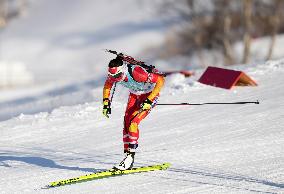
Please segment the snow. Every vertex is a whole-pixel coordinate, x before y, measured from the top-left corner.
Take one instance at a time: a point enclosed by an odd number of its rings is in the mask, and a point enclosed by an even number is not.
[[[284,94],[283,85],[284,61],[280,60],[257,65],[245,66],[236,66],[235,69],[241,69],[251,76],[256,80],[259,86],[255,87],[236,87],[232,90],[225,90],[204,85],[197,82],[198,75],[186,79],[177,75],[166,78],[167,83],[160,97],[160,103],[179,102],[217,102],[250,101],[260,100],[260,104],[236,105],[172,106],[158,106],[151,113],[140,125],[140,145],[136,158],[136,166],[169,162],[173,165],[167,170],[104,179],[46,190],[40,188],[53,181],[68,178],[110,168],[122,159],[122,149],[121,134],[124,108],[126,104],[126,93],[122,88],[118,88],[122,93],[117,92],[114,98],[112,115],[110,119],[106,119],[101,113],[101,87],[94,87],[91,101],[71,106],[61,106],[46,112],[41,102],[34,105],[43,108],[36,113],[30,114],[23,114],[0,123],[1,140],[0,145],[0,183],[1,193],[124,193],[128,192],[145,193],[280,193],[284,191],[283,177],[284,167],[283,147],[284,143],[283,120],[283,98]],[[55,96],[47,96],[41,100],[52,102],[58,98],[68,99],[62,93]],[[86,91],[79,87],[78,93],[83,95]],[[27,107],[34,108],[32,104],[27,103]],[[73,97],[81,101],[78,94]],[[16,105],[10,109],[17,109]],[[25,102],[19,104],[25,105]]]
[[[105,69],[101,65],[106,64],[113,55],[105,53],[103,49],[112,49],[125,52],[131,55],[136,56],[145,47],[160,45],[163,40],[165,28],[171,23],[167,23],[160,17],[155,16],[151,10],[151,3],[135,2],[128,0],[119,1],[111,0],[102,1],[100,0],[86,0],[82,1],[70,0],[62,0],[59,2],[55,0],[29,0],[29,5],[26,16],[11,22],[1,33],[1,60],[11,62],[20,61],[26,65],[28,69],[35,75],[35,81],[40,84],[56,80],[63,81],[74,81],[91,77],[101,78],[104,74]]]
[[[28,71],[27,70],[25,64],[23,64],[20,62],[16,63],[12,63],[0,62],[0,87],[11,87],[15,86],[19,87],[20,86],[31,85],[33,82],[33,75]]]
[[[140,141],[135,160],[135,166],[141,166],[168,162],[173,165],[166,171],[159,171],[108,178],[50,189],[41,189],[48,183],[62,179],[66,179],[110,168],[122,159],[122,137],[123,117],[129,91],[118,85],[113,101],[111,118],[107,119],[102,114],[102,86],[106,70],[100,64],[106,64],[111,55],[103,52],[103,48],[122,50],[131,55],[136,55],[148,47],[161,44],[165,34],[165,24],[148,13],[149,7],[134,3],[130,0],[118,1],[110,0],[102,1],[86,0],[82,1],[60,0],[32,0],[26,17],[13,21],[1,33],[1,61],[10,64],[21,61],[35,76],[36,87],[1,90],[0,101],[0,194],[28,193],[151,193],[284,193],[284,157],[283,153],[284,143],[284,87],[284,59],[248,65],[235,65],[228,68],[243,71],[258,83],[258,87],[235,87],[231,91],[200,84],[197,80],[205,69],[198,69],[193,77],[187,78],[181,75],[172,75],[167,77],[165,86],[161,92],[160,103],[181,103],[260,101],[261,104],[229,105],[179,106],[157,106],[140,125]],[[126,5],[132,8],[126,11],[117,8]],[[259,46],[267,44],[259,42]]]

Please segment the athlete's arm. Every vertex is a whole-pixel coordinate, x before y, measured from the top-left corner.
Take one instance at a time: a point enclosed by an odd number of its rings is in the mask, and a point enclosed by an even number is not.
[[[110,92],[112,87],[114,83],[110,78],[107,78],[104,85],[103,92],[103,99],[109,99],[110,95]]]
[[[156,83],[154,88],[148,97],[149,100],[153,101],[156,96],[158,95],[162,88],[164,84],[165,80],[163,76],[161,75],[155,74],[155,76],[156,78],[154,83]]]

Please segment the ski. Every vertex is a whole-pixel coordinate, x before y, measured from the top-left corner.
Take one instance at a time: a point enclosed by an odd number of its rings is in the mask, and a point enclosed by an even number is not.
[[[145,172],[160,170],[165,170],[170,167],[170,163],[163,163],[165,164],[160,164],[156,165],[139,167],[130,169],[131,170],[116,170],[112,169],[108,170],[85,175],[77,177],[64,180],[60,180],[58,181],[52,182],[44,188],[49,188],[62,186],[82,182],[99,179],[110,177],[118,176],[122,175],[138,173]]]

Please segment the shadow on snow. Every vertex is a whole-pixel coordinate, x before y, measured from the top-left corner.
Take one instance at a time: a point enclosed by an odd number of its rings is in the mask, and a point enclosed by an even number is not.
[[[47,91],[37,95],[24,97],[13,100],[1,102],[0,105],[0,121],[8,120],[21,114],[34,114],[42,112],[49,112],[49,114],[53,110],[62,106],[69,106],[76,105],[82,103],[91,102],[95,100],[91,92],[91,89],[99,86],[103,84],[102,78],[95,80],[91,79],[81,83],[77,83],[71,84],[53,89]],[[70,98],[70,94],[75,94],[78,93],[78,98]],[[44,100],[47,98],[53,98],[49,100]]]
[[[194,175],[206,177],[211,178],[215,178],[221,180],[229,181],[246,182],[251,183],[260,184],[272,187],[276,187],[277,188],[282,189],[284,188],[284,184],[282,183],[278,183],[272,182],[268,180],[264,180],[256,178],[240,175],[235,174],[237,175],[226,173],[208,172],[201,170],[185,169],[181,168],[170,168],[169,171],[177,173],[189,174]],[[260,191],[252,189],[240,188],[233,186],[229,186],[229,187],[237,189],[243,189],[254,192],[268,193],[272,193],[274,192],[270,192]],[[223,186],[228,186],[226,185],[218,184],[206,182],[198,181],[193,181],[199,184],[204,184],[208,185],[208,184],[212,185]],[[186,181],[188,180],[183,180]]]
[[[29,164],[47,168],[53,168],[69,170],[75,170],[89,172],[96,172],[102,170],[106,170],[104,169],[85,168],[66,166],[58,164],[52,160],[41,157],[25,156],[0,156],[0,166],[9,167],[13,167],[8,164],[4,162],[7,161],[16,161],[23,162]]]
[[[142,22],[127,22],[108,27],[99,30],[87,32],[77,32],[69,34],[65,34],[56,38],[53,42],[58,45],[72,49],[79,49],[88,46],[98,44],[102,44],[109,41],[113,41],[119,39],[143,32],[152,31],[162,31],[166,29],[178,21],[175,17],[164,21],[154,20]]]

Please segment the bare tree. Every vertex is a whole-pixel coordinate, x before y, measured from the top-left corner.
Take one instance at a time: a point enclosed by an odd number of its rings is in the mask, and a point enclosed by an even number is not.
[[[234,43],[242,41],[244,46],[242,58],[238,60],[243,63],[248,63],[250,59],[251,42],[253,38],[257,38],[265,36],[271,36],[271,42],[268,53],[266,58],[269,59],[271,58],[276,41],[277,33],[284,32],[284,4],[284,0],[228,0],[183,0],[177,1],[169,0],[165,0],[167,5],[163,10],[170,10],[175,12],[184,20],[183,27],[181,27],[176,36],[176,40],[179,54],[190,55],[196,54],[200,60],[201,63],[204,63],[204,58],[202,54],[204,49],[222,51],[224,59],[224,64],[234,64],[237,60],[233,47]],[[166,54],[165,56],[170,56]]]
[[[221,23],[223,31],[222,36],[223,47],[224,57],[224,64],[233,64],[234,62],[232,45],[231,44],[230,35],[231,31],[232,17],[231,17],[229,5],[231,3],[227,0],[221,0],[218,2],[217,0],[217,6],[220,6],[224,9],[221,9],[221,14],[220,14],[222,18],[220,18],[223,22]]]
[[[0,0],[0,27],[5,27],[9,21],[20,16],[21,15],[25,12],[27,5],[27,0]]]
[[[6,0],[0,0],[0,28],[4,27],[6,24],[7,8],[7,4]]]
[[[271,59],[273,53],[273,49],[275,45],[277,32],[278,32],[280,23],[281,17],[282,12],[281,11],[283,7],[284,1],[282,0],[274,0],[275,10],[274,14],[272,14],[269,18],[269,22],[271,26],[271,42],[270,44],[268,53],[266,59],[269,60]]]
[[[0,0],[0,30],[3,30],[10,21],[11,20],[18,17],[22,14],[25,9],[27,5],[27,0]],[[6,67],[6,73],[5,71],[6,77],[6,87],[10,87],[12,85],[12,81],[11,69],[14,68],[9,66],[11,65],[4,64]],[[0,47],[2,46],[0,41]],[[1,52],[1,48],[0,50]],[[1,86],[1,82],[0,84]]]
[[[251,38],[252,19],[252,0],[243,0],[244,18],[244,22],[245,26],[244,30],[244,39],[243,37],[244,43],[244,50],[242,63],[247,63],[249,59],[250,54]]]

